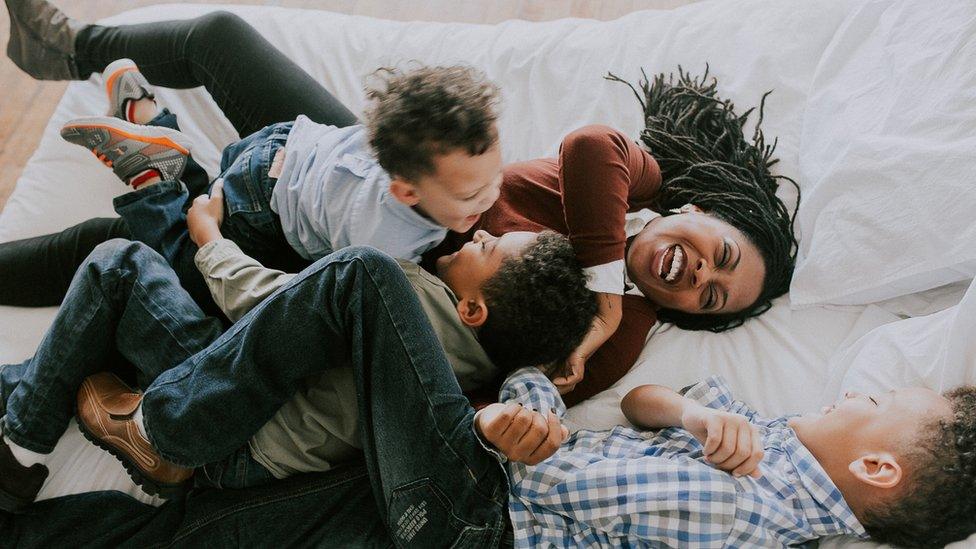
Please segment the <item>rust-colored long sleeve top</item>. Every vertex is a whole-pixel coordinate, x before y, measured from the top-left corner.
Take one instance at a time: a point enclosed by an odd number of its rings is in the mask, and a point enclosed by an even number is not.
[[[435,258],[457,250],[479,229],[498,235],[514,231],[535,231],[552,230],[568,236],[583,267],[592,275],[618,268],[622,285],[626,242],[625,215],[649,207],[661,184],[661,176],[657,161],[636,143],[618,131],[605,126],[587,126],[569,134],[563,141],[557,158],[546,158],[511,164],[505,167],[500,197],[467,234],[450,233],[444,242],[425,256]],[[643,296],[623,295],[623,318],[617,331],[588,361],[584,379],[573,392],[565,396],[567,405],[572,405],[609,387],[633,366],[656,319],[653,305]]]

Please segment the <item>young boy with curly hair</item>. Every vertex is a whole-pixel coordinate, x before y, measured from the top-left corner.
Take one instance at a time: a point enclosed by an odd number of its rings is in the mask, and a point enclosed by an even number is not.
[[[422,254],[443,240],[448,230],[467,231],[498,198],[502,164],[496,124],[498,88],[472,67],[420,67],[404,72],[388,69],[376,72],[377,83],[366,91],[371,102],[363,123],[344,127],[317,123],[301,114],[295,121],[271,125],[224,149],[220,167],[226,199],[224,233],[248,254],[269,266],[295,271],[335,250],[354,245],[369,245],[397,258],[417,262]],[[61,129],[64,139],[89,149],[135,191],[116,198],[113,206],[126,222],[134,238],[150,245],[169,260],[194,298],[208,305],[207,290],[192,265],[196,249],[187,237],[183,217],[191,199],[207,190],[209,181],[203,170],[189,158],[190,141],[178,131],[175,117],[167,111],[158,112],[150,85],[132,61],[123,59],[109,65],[103,73],[112,116],[75,119]]]
[[[962,387],[942,394],[917,386],[875,395],[847,393],[843,400],[815,414],[766,418],[733,396],[725,380],[714,376],[679,393],[661,386],[647,385],[630,390],[621,403],[622,412],[638,428],[617,427],[609,431],[578,431],[550,458],[537,464],[519,463],[525,456],[508,452],[500,434],[508,425],[503,415],[514,406],[565,413],[565,407],[553,384],[535,368],[514,372],[502,387],[500,403],[480,411],[475,423],[484,439],[497,445],[509,459],[510,511],[517,547],[578,547],[646,545],[656,547],[790,547],[825,536],[847,534],[908,547],[939,547],[976,533],[976,387]]]

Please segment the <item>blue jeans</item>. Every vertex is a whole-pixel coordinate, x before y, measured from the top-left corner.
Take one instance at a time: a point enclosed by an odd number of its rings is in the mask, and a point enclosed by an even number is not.
[[[373,493],[382,518],[397,544],[423,547],[496,545],[507,516],[507,481],[502,466],[482,447],[473,432],[474,412],[461,390],[428,320],[403,272],[392,258],[369,248],[346,248],[316,262],[251,311],[203,351],[160,375],[145,392],[142,408],[149,439],[165,458],[185,466],[197,466],[217,460],[240,448],[302,386],[305,379],[341,365],[352,365],[359,397],[361,440]]]
[[[310,264],[287,244],[278,216],[271,210],[270,199],[276,180],[268,175],[275,153],[285,145],[292,123],[270,125],[223,150],[220,169],[224,184],[224,220],[221,226],[222,234],[239,245],[244,252],[269,267],[295,273]],[[181,181],[163,181],[117,197],[113,201],[115,209],[129,228],[132,239],[145,243],[165,257],[172,266],[184,287],[208,314],[223,317],[214,303],[204,280],[194,263],[197,248],[190,238],[186,223],[186,212],[196,196],[211,189],[209,183],[199,184],[202,168],[195,164],[188,165]],[[164,111],[151,124],[178,129],[176,117]]]
[[[379,516],[370,488],[369,476],[364,465],[360,463],[321,473],[296,476],[260,487],[242,490],[194,489],[180,499],[171,500],[158,508],[143,504],[121,492],[107,491],[65,496],[35,503],[24,514],[16,515],[0,512],[0,546],[27,549],[63,546],[68,541],[79,547],[131,547],[135,548],[182,547],[232,548],[245,547],[392,547],[393,543]]]
[[[141,243],[117,240],[99,245],[83,264],[70,286],[63,306],[34,356],[21,364],[0,366],[0,417],[7,411],[3,423],[3,435],[23,447],[42,453],[51,453],[73,414],[77,390],[84,378],[99,371],[110,370],[142,387],[148,386],[161,372],[178,364],[206,347],[223,331],[219,321],[207,317],[180,286],[175,274],[160,255]],[[238,488],[270,482],[275,477],[252,458],[247,445],[227,457],[201,467],[196,478],[199,484],[220,488]]]
[[[249,470],[233,460],[247,441],[296,390],[305,378],[341,364],[351,364],[355,372],[368,485],[359,481],[372,503],[363,513],[371,519],[329,523],[353,540],[378,518],[398,546],[493,546],[500,543],[507,517],[507,481],[502,467],[478,442],[472,427],[474,412],[463,395],[415,294],[394,260],[374,250],[352,247],[320,260],[238,322],[232,329],[215,339],[219,326],[199,311],[157,254],[138,244],[113,241],[99,247],[73,283],[59,316],[37,354],[51,353],[49,372],[36,357],[28,364],[0,369],[4,395],[11,394],[6,416],[15,442],[40,452],[54,444],[67,422],[81,377],[99,369],[108,353],[87,350],[118,348],[118,352],[138,367],[148,385],[143,402],[143,413],[151,441],[166,457],[184,464],[200,465],[223,461],[222,473]],[[311,497],[323,505],[342,506],[358,500],[351,498],[348,483]],[[200,322],[209,326],[188,338],[202,349],[191,355],[186,343],[166,340],[165,333],[184,334]],[[21,411],[34,400],[31,389],[52,409],[35,417]],[[215,529],[239,516],[225,510],[215,515]],[[120,504],[119,512],[140,514],[139,508]],[[302,492],[270,501],[310,497]],[[120,298],[113,307],[99,293]],[[257,490],[273,490],[281,482],[273,482]],[[48,381],[54,388],[43,388],[34,378]],[[133,270],[153,275],[135,277]],[[59,398],[70,404],[58,407]]]
[[[0,389],[6,409],[3,424],[3,435],[21,446],[40,453],[51,453],[73,415],[78,388],[85,377],[101,371],[112,371],[132,383],[146,387],[162,372],[186,360],[215,340],[223,330],[219,321],[205,315],[181,287],[175,274],[162,257],[144,245],[120,240],[112,240],[98,246],[76,273],[56,318],[39,345],[34,356],[21,364],[0,366]]]

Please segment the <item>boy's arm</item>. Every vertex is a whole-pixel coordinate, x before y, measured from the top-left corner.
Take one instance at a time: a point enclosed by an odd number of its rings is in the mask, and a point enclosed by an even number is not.
[[[654,385],[644,385],[631,390],[621,402],[621,408],[627,419],[637,426],[649,429],[658,429],[670,427],[680,427],[688,431],[703,444],[703,450],[706,460],[721,470],[729,472],[736,476],[746,475],[759,476],[758,466],[764,455],[762,438],[756,425],[750,423],[749,418],[741,415],[707,407],[666,387]]]
[[[202,274],[217,305],[234,323],[271,294],[290,280],[294,275],[266,268],[254,259],[248,256],[232,241],[222,238],[219,228],[223,215],[223,202],[222,183],[219,179],[214,185],[210,196],[202,195],[196,198],[187,214],[187,222],[191,239],[200,247],[195,257],[195,264]]]
[[[656,320],[656,312],[648,300],[642,296],[626,295],[622,299],[622,318],[619,326],[612,336],[587,359],[586,372],[581,382],[571,392],[563,394],[563,399],[567,406],[571,407],[609,388],[630,371],[634,366],[646,343],[648,334]]]

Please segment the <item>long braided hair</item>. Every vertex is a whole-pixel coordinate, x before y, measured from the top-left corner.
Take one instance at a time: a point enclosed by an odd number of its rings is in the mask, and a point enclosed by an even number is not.
[[[770,173],[770,168],[779,161],[772,156],[777,143],[767,144],[761,129],[765,99],[771,92],[763,94],[758,110],[758,118],[751,141],[744,139],[743,127],[754,107],[737,116],[733,103],[717,97],[717,79],[708,79],[708,65],[700,79],[678,68],[678,76],[659,74],[650,81],[645,72],[637,87],[611,73],[606,78],[629,86],[641,104],[645,115],[645,127],[639,139],[660,165],[663,181],[653,208],[665,215],[686,204],[693,204],[741,231],[760,250],[765,266],[765,277],[760,295],[753,304],[739,312],[713,315],[691,313],[661,308],[657,317],[685,329],[719,332],[739,326],[747,319],[761,314],[770,308],[772,300],[788,291],[795,262],[797,242],[794,232],[794,221],[799,204],[800,190],[794,179]],[[797,203],[792,211],[775,195],[781,181],[786,181],[796,189]]]

